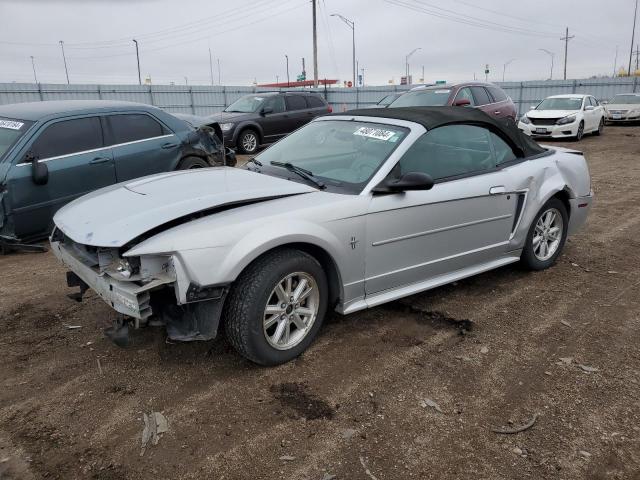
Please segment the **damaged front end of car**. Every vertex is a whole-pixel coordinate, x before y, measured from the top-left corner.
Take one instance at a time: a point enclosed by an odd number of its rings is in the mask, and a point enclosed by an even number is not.
[[[229,286],[201,286],[188,281],[183,265],[177,255],[157,255],[129,256],[122,255],[128,248],[97,247],[78,243],[63,234],[61,230],[55,229],[51,238],[52,251],[61,262],[68,267],[67,282],[68,287],[77,287],[79,291],[68,296],[80,302],[88,289],[92,289],[118,313],[112,326],[104,331],[119,347],[128,345],[130,328],[136,329],[148,326],[165,326],[169,339],[179,341],[209,340],[216,337],[223,306]]]
[[[208,153],[208,163],[213,166],[236,166],[236,153],[231,149],[223,145],[223,133],[218,123],[214,122],[207,124],[203,124],[195,128],[194,132],[195,136],[191,144],[195,148]]]

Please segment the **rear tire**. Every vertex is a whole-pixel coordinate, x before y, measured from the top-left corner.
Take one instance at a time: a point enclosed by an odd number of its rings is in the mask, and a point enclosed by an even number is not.
[[[247,267],[234,283],[225,302],[223,315],[226,335],[229,341],[242,356],[258,364],[271,366],[287,362],[297,357],[309,347],[321,327],[328,306],[328,286],[325,273],[319,262],[307,253],[294,249],[283,249],[268,253]]]
[[[256,131],[249,129],[245,129],[239,134],[237,142],[237,147],[240,153],[247,154],[253,154],[257,152],[259,145],[259,137]]]
[[[524,267],[531,270],[542,270],[550,267],[555,263],[563,248],[567,237],[569,217],[564,203],[559,199],[554,197],[545,203],[533,220],[527,235],[525,246],[521,255],[521,262]]]
[[[207,161],[199,157],[192,156],[188,156],[181,160],[176,170],[183,170],[201,168],[206,168],[210,166]]]
[[[604,123],[604,118],[601,118],[599,125],[597,130],[593,132],[593,135],[598,136],[599,136],[603,133],[604,127],[605,121]]]

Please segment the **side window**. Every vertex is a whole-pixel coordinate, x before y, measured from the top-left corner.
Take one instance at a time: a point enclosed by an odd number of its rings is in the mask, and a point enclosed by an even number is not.
[[[291,111],[292,110],[301,110],[307,108],[307,104],[303,95],[287,95],[286,98],[287,110]]]
[[[478,86],[470,87],[477,105],[485,105],[491,103],[493,103],[484,87]]]
[[[285,111],[285,104],[284,97],[280,95],[277,95],[269,98],[265,101],[264,108],[271,108],[273,113],[281,113]]]
[[[465,87],[465,88],[460,89],[456,96],[455,100],[466,99],[470,101],[471,106],[475,106],[476,104],[470,89],[469,87]]]
[[[320,108],[325,107],[325,105],[321,99],[317,96],[313,95],[309,95],[308,97],[307,95],[307,102],[310,108]]]
[[[499,88],[495,87],[487,87],[495,103],[505,101],[507,100],[507,96],[503,90]]]
[[[517,158],[512,149],[504,140],[497,135],[492,132],[488,132],[491,139],[493,146],[497,165],[503,164],[503,163],[511,161],[518,159]]]
[[[161,136],[167,133],[167,130],[157,121],[148,115],[142,114],[122,114],[118,115],[111,115],[107,117],[111,135],[108,143],[112,145],[124,143],[151,138]]]
[[[411,171],[427,173],[435,180],[439,180],[466,174],[491,170],[495,167],[495,161],[491,148],[489,131],[483,128],[469,125],[450,125],[437,128],[426,133],[412,145],[399,162],[401,175]]]
[[[89,117],[57,122],[47,127],[37,138],[31,148],[35,155],[42,159],[71,154],[103,147],[103,140],[99,117]]]

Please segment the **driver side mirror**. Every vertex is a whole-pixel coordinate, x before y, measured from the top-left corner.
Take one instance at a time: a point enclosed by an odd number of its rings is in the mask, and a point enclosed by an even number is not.
[[[408,172],[396,179],[386,178],[372,190],[375,193],[394,193],[419,190],[430,190],[434,185],[434,181],[432,177],[427,174],[420,172]]]
[[[31,162],[32,176],[32,181],[37,185],[43,185],[47,183],[49,174],[47,165],[38,161],[38,157],[31,152],[26,154],[25,161],[27,162]]]
[[[454,101],[454,106],[467,106],[471,105],[470,99],[462,98]]]
[[[263,117],[264,116],[268,114],[273,113],[273,109],[269,107],[265,107],[267,108],[263,108],[260,113]]]
[[[585,106],[584,111],[593,111],[595,107],[594,107],[591,105],[587,106]]]

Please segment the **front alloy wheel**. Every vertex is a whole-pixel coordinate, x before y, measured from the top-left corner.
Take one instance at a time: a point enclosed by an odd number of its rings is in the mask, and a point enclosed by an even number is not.
[[[582,138],[584,134],[584,123],[582,122],[580,122],[575,139],[576,141],[580,141]]]
[[[247,154],[252,154],[256,152],[258,148],[259,143],[257,134],[252,130],[244,130],[241,134],[238,140],[239,148],[242,153]]]
[[[280,249],[265,254],[246,268],[234,283],[225,302],[223,318],[227,338],[240,354],[257,363],[264,365],[277,365],[294,359],[310,346],[320,329],[328,304],[328,286],[325,273],[319,262],[309,254],[295,249]]]

